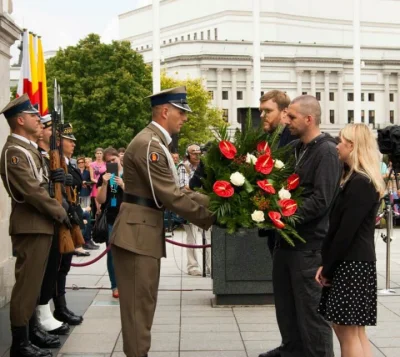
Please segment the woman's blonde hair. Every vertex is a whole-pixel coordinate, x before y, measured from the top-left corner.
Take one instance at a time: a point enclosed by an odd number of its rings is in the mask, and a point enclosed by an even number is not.
[[[367,125],[360,123],[356,124],[347,124],[340,132],[340,137],[353,144],[353,150],[349,156],[349,162],[350,170],[344,174],[342,181],[346,182],[354,171],[365,176],[370,179],[381,198],[385,191],[385,184],[380,171],[380,154],[378,148],[376,139],[371,129]]]

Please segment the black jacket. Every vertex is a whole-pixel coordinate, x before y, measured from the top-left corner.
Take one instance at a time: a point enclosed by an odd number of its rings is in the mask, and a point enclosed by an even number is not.
[[[280,148],[287,145],[297,139],[297,137],[292,135],[290,132],[289,128],[286,126],[285,127],[280,135],[278,146],[278,148]]]
[[[375,224],[375,219],[379,205],[379,196],[373,184],[368,178],[361,174],[354,172],[350,178],[340,190],[332,209],[330,216],[330,226],[327,236],[323,239],[322,252],[323,276],[331,279],[336,268],[343,260],[357,261],[376,261],[374,238]]]
[[[342,167],[339,161],[336,149],[336,143],[333,137],[326,133],[322,133],[306,145],[298,140],[293,142],[296,161],[295,171],[300,177],[300,185],[303,189],[302,196],[302,204],[296,214],[300,217],[300,221],[296,224],[295,228],[302,238],[306,239],[306,243],[296,242],[296,247],[293,249],[303,250],[321,250],[322,241],[328,231],[329,213],[334,198],[338,190]],[[279,245],[283,248],[292,249],[281,237]]]

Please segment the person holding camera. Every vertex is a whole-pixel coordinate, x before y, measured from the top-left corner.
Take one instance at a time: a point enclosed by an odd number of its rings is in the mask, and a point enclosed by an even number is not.
[[[106,162],[106,173],[100,177],[97,183],[97,188],[98,188],[96,200],[101,206],[102,214],[104,210],[107,218],[109,237],[110,237],[115,220],[119,212],[120,206],[123,200],[124,185],[123,176],[123,169],[121,163],[121,159],[117,150],[111,147],[104,150],[103,160]],[[119,298],[119,294],[116,280],[112,254],[111,250],[107,252],[107,268],[111,285],[112,295],[115,298]],[[105,245],[109,246],[109,241],[107,241]]]
[[[339,340],[343,357],[358,356],[372,356],[371,347],[365,332],[365,326],[376,325],[377,313],[377,295],[376,260],[374,238],[375,219],[381,198],[385,191],[385,186],[379,167],[379,154],[375,137],[366,124],[348,124],[340,133],[340,139],[337,149],[340,160],[346,165],[341,179],[340,191],[335,200],[330,216],[329,230],[323,241],[322,250],[322,265],[317,271],[315,279],[319,285],[323,287],[319,310],[320,314],[328,321],[333,322],[333,328]]]
[[[201,151],[199,146],[195,144],[191,144],[187,149],[185,155],[185,160],[178,164],[177,168],[179,181],[179,187],[182,189],[190,190],[189,183],[190,180],[193,176],[200,162]],[[192,248],[186,248],[187,256],[187,269],[189,275],[197,276],[201,276],[201,272],[197,258],[196,250]],[[196,244],[196,238],[198,231],[198,227],[188,222],[183,225],[186,233],[186,244]]]

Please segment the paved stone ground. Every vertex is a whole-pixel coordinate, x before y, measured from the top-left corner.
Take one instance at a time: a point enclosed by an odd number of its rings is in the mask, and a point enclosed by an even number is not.
[[[273,306],[253,307],[231,307],[211,308],[212,282],[210,278],[188,276],[185,272],[186,258],[183,248],[168,246],[168,258],[163,260],[160,287],[159,300],[153,327],[152,346],[149,356],[154,357],[256,357],[261,353],[280,344],[280,337]],[[72,268],[68,278],[68,286],[78,288],[67,292],[67,298],[71,309],[84,315],[85,320],[82,325],[74,328],[68,337],[63,338],[63,348],[54,351],[54,355],[65,357],[89,356],[94,357],[123,357],[119,307],[118,301],[111,296],[105,258],[90,266],[83,268]],[[400,274],[400,229],[394,233],[399,238],[392,243],[391,276],[391,287],[399,294],[394,296],[379,296],[378,319],[378,327],[367,328],[374,350],[374,356],[400,357]],[[8,310],[7,306],[0,310],[0,356],[7,357],[10,340]],[[378,289],[385,288],[386,247],[377,230],[378,278]],[[88,258],[75,258],[74,262],[85,261],[100,253],[96,251]],[[176,232],[174,239],[182,241],[184,233]],[[339,345],[335,339],[335,355],[340,356]]]

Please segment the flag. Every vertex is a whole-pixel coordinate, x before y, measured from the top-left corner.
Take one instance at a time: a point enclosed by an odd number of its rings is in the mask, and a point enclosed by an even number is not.
[[[29,57],[29,37],[28,32],[25,28],[22,37],[22,62],[20,72],[20,76],[17,89],[17,97],[22,96],[26,92],[29,96],[31,85],[30,60]]]
[[[31,33],[29,35],[29,53],[30,65],[31,81],[31,85],[30,92],[28,92],[28,94],[30,98],[30,100],[33,105],[37,104],[41,104],[39,102],[39,91],[37,70],[36,55],[35,51],[36,43],[36,36]]]
[[[42,45],[41,39],[42,38],[38,37],[38,62],[37,60],[38,69],[37,73],[38,77],[39,98],[40,108],[40,114],[43,116],[47,114],[48,114],[48,105],[47,88],[46,75],[45,64]]]

